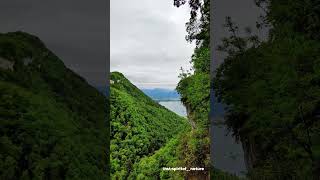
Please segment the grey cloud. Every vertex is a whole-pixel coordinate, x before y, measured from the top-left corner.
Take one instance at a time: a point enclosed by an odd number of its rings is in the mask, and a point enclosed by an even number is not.
[[[58,55],[68,67],[72,69],[84,77],[89,82],[94,85],[105,85],[107,73],[107,45],[109,42],[107,38],[107,1],[103,0],[99,0],[92,2],[81,0],[69,0],[71,1],[59,0],[52,1],[44,0],[34,0],[30,1],[12,0],[1,0],[0,5],[1,9],[0,14],[0,32],[19,31],[24,31],[35,35],[44,41],[48,48]]]
[[[226,17],[229,16],[231,17],[233,22],[235,22],[238,26],[240,31],[243,33],[244,28],[248,27],[252,28],[254,34],[257,34],[261,38],[265,39],[267,31],[257,31],[255,27],[257,21],[259,16],[263,13],[255,4],[253,0],[240,0],[242,1],[234,0],[218,0],[214,2],[214,5],[212,11],[214,19],[213,38],[214,49],[215,48],[213,55],[213,65],[210,67],[215,70],[223,61],[226,55],[226,54],[216,50],[217,46],[222,43],[221,39],[230,35],[227,30],[224,26]]]
[[[173,6],[173,0],[152,1],[148,0],[142,0],[138,3],[130,0],[119,1],[111,0],[111,8],[111,57],[110,61],[111,71],[119,71],[123,73],[133,82],[138,86],[144,88],[160,87],[174,89],[179,80],[178,77],[181,66],[188,68],[191,55],[193,51],[194,45],[186,42],[184,38],[186,34],[185,25],[189,18],[189,11],[186,6],[181,8],[177,8]]]

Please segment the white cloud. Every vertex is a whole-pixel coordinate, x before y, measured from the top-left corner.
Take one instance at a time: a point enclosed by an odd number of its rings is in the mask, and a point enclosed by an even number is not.
[[[139,1],[125,0],[120,1],[116,0],[111,0],[110,40],[111,52],[110,67],[111,71],[117,71],[121,72],[134,83],[139,87],[144,88],[162,87],[163,88],[174,88],[179,81],[178,77],[181,66],[186,68],[190,67],[189,61],[193,51],[194,45],[186,42],[185,37],[186,33],[185,28],[185,24],[189,18],[189,10],[187,6],[177,8],[173,6],[173,0],[141,0]]]

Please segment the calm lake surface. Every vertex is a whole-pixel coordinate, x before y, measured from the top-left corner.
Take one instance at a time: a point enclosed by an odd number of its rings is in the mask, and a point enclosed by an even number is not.
[[[219,169],[229,173],[244,177],[246,172],[247,172],[245,164],[244,154],[241,142],[236,142],[235,138],[231,134],[225,124],[225,118],[224,120],[225,112],[225,105],[217,102],[214,96],[211,100],[211,110],[210,114],[211,124],[211,158],[213,166]]]
[[[159,101],[158,103],[170,110],[181,116],[186,117],[187,117],[187,114],[185,106],[183,105],[181,101]]]

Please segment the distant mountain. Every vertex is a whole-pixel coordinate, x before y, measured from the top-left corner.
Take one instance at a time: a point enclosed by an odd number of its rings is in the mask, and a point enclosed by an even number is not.
[[[141,89],[145,94],[154,100],[179,100],[180,98],[180,96],[177,91],[168,89],[156,88],[152,89]]]

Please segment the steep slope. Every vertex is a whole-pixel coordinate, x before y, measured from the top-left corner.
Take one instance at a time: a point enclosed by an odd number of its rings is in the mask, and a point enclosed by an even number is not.
[[[132,84],[119,72],[113,72],[111,75],[110,103],[111,107],[111,169],[112,179],[136,179],[138,175],[150,178],[150,174],[143,174],[143,172],[137,172],[137,168],[141,159],[151,156],[174,137],[189,128],[187,120],[168,110],[154,101]],[[159,178],[159,174],[153,174],[152,177]],[[156,171],[162,170],[157,167]],[[165,155],[162,159],[166,159]]]
[[[107,153],[108,145],[108,126],[107,115],[108,111],[106,97],[90,85],[82,78],[64,66],[63,62],[51,52],[44,45],[37,37],[21,32],[0,34],[0,140],[0,179],[99,179],[106,179],[108,171],[107,165],[108,159]]]
[[[185,70],[181,67],[180,80],[176,88],[181,97],[181,100],[186,107],[188,116],[188,120],[192,123],[192,131],[189,132],[182,138],[182,145],[189,148],[184,148],[181,154],[183,160],[183,164],[188,167],[199,167],[204,168],[204,171],[190,171],[186,172],[186,179],[199,180],[208,180],[210,177],[210,169],[213,169],[210,164],[210,139],[209,132],[210,122],[209,118],[210,102],[210,66],[211,62],[210,43],[210,1],[177,0],[174,0],[174,6],[179,7],[185,4],[190,7],[190,18],[186,25],[187,34],[185,39],[189,42],[195,42],[196,46],[190,60],[191,70]],[[219,178],[224,179],[224,176]]]
[[[193,171],[187,172],[187,177],[190,179],[202,180],[209,179],[210,161],[210,151],[209,146],[210,142],[209,133],[209,110],[210,106],[209,102],[210,98],[210,78],[208,73],[204,72],[200,72],[196,71],[193,75],[188,76],[180,80],[177,89],[181,96],[182,101],[185,105],[187,109],[188,117],[189,121],[192,122],[192,131],[188,132],[182,140],[183,145],[190,148],[183,149],[182,154],[184,160],[184,164],[188,167],[200,167],[205,168],[205,171]]]

